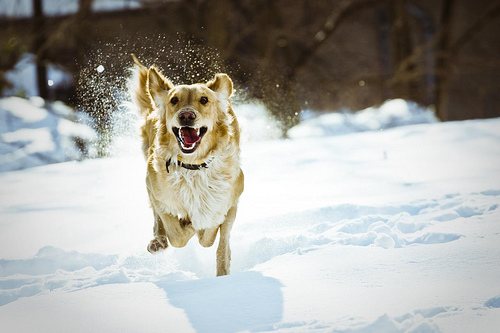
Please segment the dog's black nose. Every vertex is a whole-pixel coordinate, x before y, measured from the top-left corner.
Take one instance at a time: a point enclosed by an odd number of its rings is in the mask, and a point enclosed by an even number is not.
[[[194,112],[190,111],[184,111],[180,113],[179,113],[178,117],[179,117],[180,124],[184,126],[192,126],[194,123],[195,118],[196,120],[196,115]]]

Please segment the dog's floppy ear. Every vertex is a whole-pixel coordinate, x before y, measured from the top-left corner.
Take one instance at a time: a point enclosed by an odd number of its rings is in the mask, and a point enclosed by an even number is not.
[[[153,102],[158,105],[156,97],[157,97],[159,93],[170,90],[174,85],[166,78],[153,66],[151,66],[148,71],[147,78],[147,90]]]
[[[223,74],[221,72],[220,74],[216,74],[215,78],[207,83],[207,87],[220,95],[223,99],[229,99],[231,96],[233,92],[233,85],[232,81],[227,74]]]

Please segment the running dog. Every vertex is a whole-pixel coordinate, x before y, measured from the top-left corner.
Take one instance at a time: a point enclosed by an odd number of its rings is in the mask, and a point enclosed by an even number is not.
[[[175,85],[154,66],[147,68],[132,55],[135,63],[130,84],[131,97],[144,121],[141,128],[144,155],[147,161],[146,185],[154,217],[154,237],[148,245],[148,251],[154,253],[167,249],[168,243],[175,247],[184,247],[195,233],[201,245],[208,248],[214,244],[218,230],[220,234],[216,257],[216,276],[229,275],[231,254],[229,240],[231,231],[236,215],[238,200],[244,188],[244,176],[240,166],[239,125],[230,100],[233,90],[232,80],[225,74],[218,74],[208,83],[185,85]]]

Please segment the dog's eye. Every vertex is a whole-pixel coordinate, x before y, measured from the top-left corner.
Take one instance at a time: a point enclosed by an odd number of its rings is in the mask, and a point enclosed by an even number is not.
[[[176,105],[179,101],[178,97],[173,97],[170,101],[172,105]]]
[[[206,105],[204,104],[208,103],[208,98],[204,96],[202,97],[201,97],[200,102],[202,105]]]

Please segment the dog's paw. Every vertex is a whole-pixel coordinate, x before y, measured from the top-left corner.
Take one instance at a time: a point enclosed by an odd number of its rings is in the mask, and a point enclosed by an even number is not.
[[[148,251],[153,254],[157,252],[162,251],[166,249],[168,245],[167,238],[164,236],[158,236],[151,240],[147,248]]]

